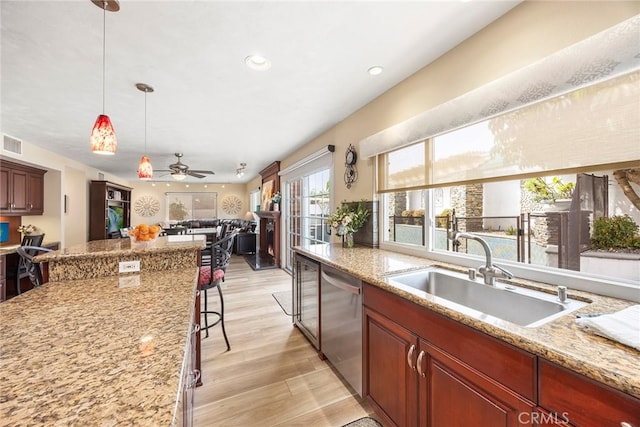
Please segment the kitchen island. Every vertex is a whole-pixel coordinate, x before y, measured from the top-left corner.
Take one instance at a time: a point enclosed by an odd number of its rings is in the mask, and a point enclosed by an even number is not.
[[[515,398],[533,411],[543,411],[550,397],[557,390],[569,400],[557,403],[570,406],[570,416],[590,415],[585,406],[594,405],[590,409],[600,414],[612,413],[622,406],[621,413],[631,414],[635,423],[640,416],[640,353],[636,350],[586,331],[575,323],[575,313],[604,313],[620,311],[637,303],[569,289],[569,296],[589,303],[576,311],[537,327],[523,327],[510,322],[487,322],[481,315],[473,316],[444,305],[426,292],[397,287],[388,276],[436,265],[454,270],[462,268],[433,260],[381,250],[361,247],[345,248],[335,244],[296,247],[296,251],[325,265],[337,268],[364,281],[365,322],[363,360],[366,378],[367,364],[382,358],[384,363],[399,368],[411,363],[406,378],[411,378],[416,369],[434,369],[425,375],[439,375],[441,360],[455,361],[447,369],[457,362],[463,372],[469,364],[484,374],[477,377],[495,386],[504,377],[507,384],[497,386],[508,395],[515,395],[509,381],[517,381],[519,369],[527,373],[523,382],[526,386],[525,398]],[[385,393],[404,381],[405,375],[400,371],[387,383],[374,376],[381,372],[374,369],[365,380],[365,394]],[[554,293],[556,286],[513,278],[512,284]],[[558,372],[577,382],[557,385],[557,389],[546,388]],[[502,353],[519,360],[520,365],[507,366],[499,357]],[[394,353],[387,347],[378,347],[377,342],[398,345],[398,353]],[[439,381],[451,381],[462,373],[440,376]],[[372,380],[386,386],[371,392]],[[487,368],[482,360],[485,354],[492,354],[488,361],[493,365]],[[429,356],[416,358],[419,349],[424,347]],[[622,402],[620,407],[614,407],[613,397]],[[425,341],[424,336],[432,339],[439,347]],[[402,406],[398,411],[400,417],[407,413]],[[403,385],[395,392],[404,393]],[[444,331],[438,336],[434,336],[434,331]],[[431,387],[428,380],[421,387]],[[400,344],[406,336],[406,344]],[[598,425],[579,423],[575,425]]]
[[[0,415],[3,425],[161,425],[166,426],[179,425],[188,418],[189,406],[198,373],[193,367],[199,309],[197,289],[198,257],[203,241],[182,242],[174,246],[161,237],[156,248],[139,249],[126,247],[128,240],[96,242],[43,255],[51,266],[85,262],[86,277],[57,279],[1,304]],[[142,259],[140,273],[122,275],[112,270],[91,269],[91,259],[99,266],[109,265],[114,259]],[[192,261],[181,265],[165,258],[181,259],[180,253]],[[154,253],[159,257],[157,263],[148,255]],[[71,268],[71,272],[78,275],[82,270]]]

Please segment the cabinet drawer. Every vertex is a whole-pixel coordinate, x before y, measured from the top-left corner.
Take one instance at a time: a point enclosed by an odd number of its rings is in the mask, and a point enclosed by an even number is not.
[[[539,363],[539,405],[548,410],[562,415],[567,418],[572,425],[600,427],[609,426],[625,426],[624,422],[632,426],[640,426],[640,400],[588,378],[570,371],[540,358]]]
[[[380,312],[456,358],[502,384],[533,402],[537,401],[536,376],[536,356],[471,328],[372,285],[365,285],[364,290],[364,304]]]

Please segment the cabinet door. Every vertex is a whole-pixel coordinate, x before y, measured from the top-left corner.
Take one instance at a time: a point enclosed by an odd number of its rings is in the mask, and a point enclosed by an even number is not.
[[[28,213],[28,173],[20,170],[13,170],[11,173],[10,184],[11,212],[16,213]]]
[[[9,181],[10,175],[10,170],[4,168],[0,168],[0,211],[9,211],[11,199],[10,198],[10,185]]]
[[[480,426],[502,427],[531,425],[531,415],[534,409],[534,404],[520,397],[502,385],[426,342],[420,340],[420,352],[425,351],[420,370],[425,373],[424,377],[420,376],[420,425],[434,427],[457,427]]]
[[[30,215],[35,215],[42,214],[44,210],[44,179],[43,175],[39,174],[33,174],[33,173],[28,176],[29,181],[28,182],[28,206]]]
[[[364,362],[365,388],[364,393],[378,410],[376,412],[383,417],[386,424],[397,426],[417,426],[417,382],[415,368],[415,364],[417,352],[417,337],[405,329],[375,311],[365,308],[364,333]]]
[[[553,413],[557,413],[568,419],[572,425],[583,427],[618,426],[640,426],[640,399],[631,396],[561,367],[543,359],[539,359],[539,372],[540,406]]]

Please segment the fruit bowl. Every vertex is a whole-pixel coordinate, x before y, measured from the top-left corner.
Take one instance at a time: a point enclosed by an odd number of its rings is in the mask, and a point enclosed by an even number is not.
[[[156,241],[157,241],[157,235],[154,237],[149,237],[145,239],[147,240],[142,240],[138,238],[135,237],[137,236],[130,235],[131,245],[132,248],[145,248],[152,247],[154,246]]]
[[[132,248],[146,248],[154,246],[158,236],[162,229],[158,226],[149,226],[145,224],[140,224],[133,229],[129,233]]]

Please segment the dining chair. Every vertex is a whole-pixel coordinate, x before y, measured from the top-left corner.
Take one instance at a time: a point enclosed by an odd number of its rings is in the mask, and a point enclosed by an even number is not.
[[[199,285],[204,297],[204,309],[200,312],[204,317],[204,321],[205,339],[209,336],[208,329],[220,323],[228,352],[230,349],[230,344],[226,332],[224,321],[224,299],[221,287],[228,266],[230,261],[233,245],[237,232],[233,232],[224,238],[211,245],[211,255],[209,264],[201,265],[199,279]],[[208,310],[208,298],[207,291],[215,288],[217,289],[220,299],[220,311]],[[218,317],[211,324],[209,321],[209,314]]]
[[[28,277],[33,287],[37,287],[43,284],[43,277],[40,263],[34,262],[33,258],[39,254],[52,251],[52,249],[35,246],[21,246],[17,248],[17,252],[20,256],[20,262],[25,270],[22,277]],[[18,279],[17,286],[18,294],[20,294],[20,279]]]
[[[20,258],[14,269],[6,271],[6,278],[14,281],[16,289],[17,294],[21,294],[20,284],[20,280],[25,277],[27,277],[25,266],[23,264],[22,258]],[[21,247],[27,247],[25,246],[36,247],[41,247],[45,234],[44,234],[32,235],[24,235],[21,243]]]

